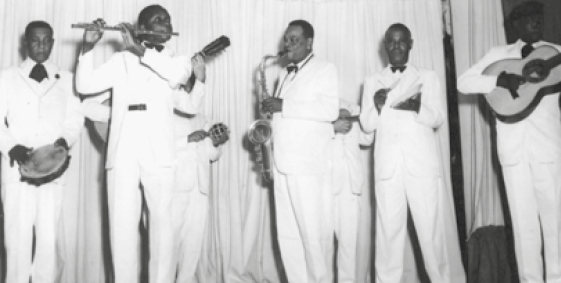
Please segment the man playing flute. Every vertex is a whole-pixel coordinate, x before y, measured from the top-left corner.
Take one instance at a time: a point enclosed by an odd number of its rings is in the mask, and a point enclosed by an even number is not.
[[[82,49],[76,73],[76,88],[81,94],[90,95],[112,89],[111,121],[106,162],[112,254],[115,274],[115,282],[139,282],[138,226],[141,215],[142,192],[146,201],[149,213],[150,233],[150,255],[149,282],[168,283],[174,280],[172,259],[174,238],[171,214],[174,173],[175,136],[173,119],[174,108],[194,115],[189,96],[203,97],[204,91],[204,80],[205,66],[201,54],[192,58],[177,56],[165,43],[170,39],[170,35],[143,34],[135,38],[131,24],[120,24],[123,29],[122,35],[125,49],[115,54],[106,62],[95,69],[92,51],[103,35],[102,31],[85,30]],[[138,27],[143,30],[169,33],[173,30],[169,13],[161,5],[150,5],[141,11],[138,18]],[[175,90],[186,83],[192,71],[197,78],[191,94]],[[96,20],[95,24],[104,25],[103,20]],[[139,183],[143,184],[143,192],[139,188]]]

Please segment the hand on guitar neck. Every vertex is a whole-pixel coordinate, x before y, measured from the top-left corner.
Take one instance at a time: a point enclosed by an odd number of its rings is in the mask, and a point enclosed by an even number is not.
[[[195,60],[193,63],[195,67],[195,61],[203,64],[204,66],[204,60],[209,57],[218,54],[223,51],[226,47],[230,46],[230,42],[229,38],[225,36],[221,36],[209,44],[204,47],[203,50],[197,53],[193,56],[192,60]],[[199,81],[204,82],[206,78],[206,71],[203,66],[198,69],[194,68],[192,73],[187,83],[187,86],[193,86],[197,78]],[[184,88],[187,89],[188,87]]]

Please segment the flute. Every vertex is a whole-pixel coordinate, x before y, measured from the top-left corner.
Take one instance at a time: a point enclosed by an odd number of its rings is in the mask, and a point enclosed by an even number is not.
[[[79,28],[86,29],[94,31],[104,30],[119,31],[123,31],[123,28],[116,26],[111,26],[105,25],[101,26],[96,24],[90,23],[78,23],[76,24],[72,24],[71,27],[74,28]],[[139,34],[161,35],[179,36],[179,33],[175,32],[170,32],[172,33],[154,31],[144,30],[134,29],[134,33],[138,35]]]

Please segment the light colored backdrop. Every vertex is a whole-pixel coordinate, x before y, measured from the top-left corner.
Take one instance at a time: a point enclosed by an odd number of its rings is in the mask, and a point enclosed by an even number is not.
[[[255,81],[256,69],[263,55],[276,53],[284,31],[289,21],[300,18],[310,21],[316,29],[314,49],[317,56],[329,59],[337,65],[340,74],[341,96],[358,104],[364,77],[379,70],[385,65],[380,43],[386,28],[394,22],[403,22],[411,28],[415,42],[410,61],[419,66],[432,69],[438,73],[444,86],[441,0],[291,0],[94,0],[2,0],[0,4],[0,68],[21,63],[19,53],[20,39],[26,24],[33,20],[46,20],[54,26],[56,39],[51,59],[65,69],[74,70],[82,31],[69,28],[72,23],[91,21],[102,16],[108,24],[116,24],[122,21],[133,22],[142,7],[156,2],[167,8],[171,15],[174,29],[182,35],[170,43],[180,53],[192,54],[220,35],[227,35],[233,44],[226,52],[208,64],[208,92],[203,113],[230,126],[231,138],[224,148],[224,155],[212,169],[213,204],[210,230],[208,267],[217,277],[217,282],[278,282],[278,273],[273,258],[268,190],[259,184],[249,145],[245,138],[248,125],[255,119]],[[103,174],[100,151],[91,141],[88,132],[84,131],[81,142],[73,149],[70,185],[66,192],[61,240],[65,265],[62,282],[105,282],[104,255],[104,233]],[[439,131],[447,188],[444,200],[448,206],[447,218],[449,251],[456,260],[452,263],[456,283],[465,280],[460,267],[454,213],[451,209],[448,139],[448,127],[446,123]],[[370,197],[368,189],[364,195],[359,240],[359,282],[369,282],[370,248]],[[95,51],[96,62],[102,63],[121,46],[118,33],[108,32]],[[279,68],[271,67],[266,74],[272,87]],[[364,165],[368,163],[369,150],[364,151]],[[415,282],[414,274],[411,270],[408,281]]]

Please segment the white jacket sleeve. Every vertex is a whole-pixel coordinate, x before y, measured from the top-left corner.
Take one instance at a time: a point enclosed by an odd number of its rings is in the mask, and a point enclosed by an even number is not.
[[[100,122],[109,122],[111,115],[111,107],[106,105],[102,104],[105,100],[109,98],[109,93],[107,92],[99,96],[85,99],[81,103],[83,113],[85,117],[93,121]]]
[[[502,56],[498,56],[500,51],[495,48],[493,48],[477,63],[460,76],[458,80],[457,87],[460,92],[464,94],[485,94],[489,93],[496,88],[496,82],[498,77],[489,75],[483,75],[483,71],[490,65],[496,61]]]
[[[383,86],[376,85],[375,80],[370,79],[366,79],[362,96],[361,111],[359,118],[362,128],[366,133],[370,133],[376,130],[379,120],[379,116],[380,114],[376,108],[374,102],[374,96],[375,92]]]
[[[68,94],[68,98],[65,111],[66,111],[65,120],[63,124],[62,132],[62,136],[67,142],[70,147],[77,141],[84,126],[84,117],[80,100],[74,93],[71,88]]]
[[[417,122],[431,128],[438,128],[444,121],[444,112],[445,112],[442,101],[443,100],[441,91],[442,91],[438,77],[435,72],[430,71],[426,73],[421,91],[421,104],[419,112],[414,115]]]
[[[8,104],[9,106],[7,84],[10,83],[5,73],[3,71],[0,75],[0,152],[6,156],[11,148],[12,149],[17,143],[15,139],[6,125],[5,120],[8,114]]]
[[[204,99],[204,96],[206,92],[206,88],[205,84],[195,79],[195,84],[193,88],[189,94],[184,90],[179,88],[174,90],[173,94],[174,104],[174,108],[184,113],[189,114],[198,114],[201,110]]]
[[[123,55],[119,53],[115,54],[106,62],[96,69],[94,67],[94,63],[93,50],[79,56],[75,79],[76,89],[79,93],[86,95],[92,95],[112,88],[120,78],[120,74],[124,74],[125,63]]]

